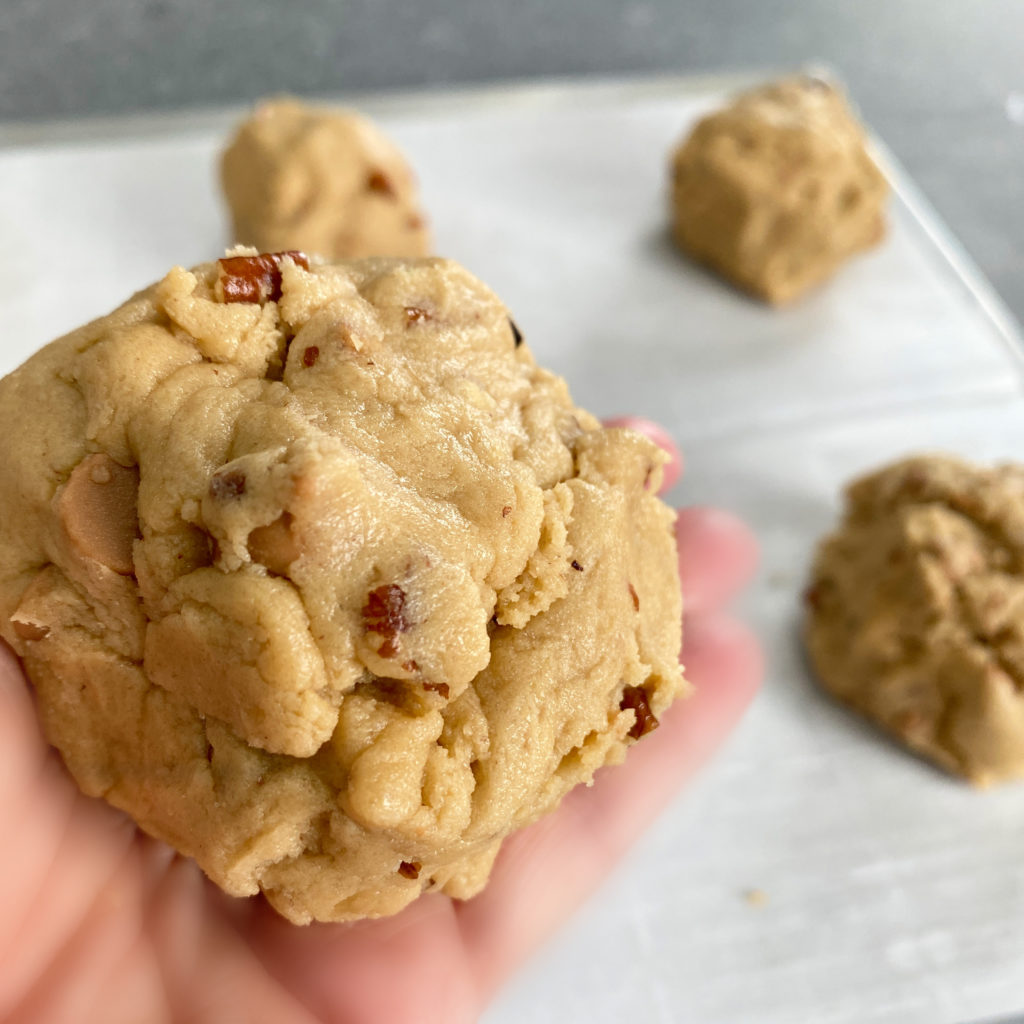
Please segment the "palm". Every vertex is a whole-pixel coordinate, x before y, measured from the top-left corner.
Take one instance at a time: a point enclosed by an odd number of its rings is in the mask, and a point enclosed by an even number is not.
[[[193,864],[138,832],[124,816],[98,801],[82,798],[38,732],[31,700],[13,655],[0,653],[0,823],[8,825],[0,857],[0,1019],[13,1022],[245,1022],[471,1022],[511,970],[597,885],[643,826],[720,743],[749,700],[760,671],[756,644],[718,610],[748,572],[754,553],[748,537],[735,523],[708,511],[690,510],[679,518],[681,565],[690,613],[685,631],[687,673],[698,689],[683,709],[671,712],[660,729],[632,751],[624,767],[600,773],[594,788],[574,790],[555,814],[507,841],[486,892],[466,904],[435,895],[422,898],[394,918],[349,925],[296,928],[277,916],[262,900],[230,900],[208,883]]]

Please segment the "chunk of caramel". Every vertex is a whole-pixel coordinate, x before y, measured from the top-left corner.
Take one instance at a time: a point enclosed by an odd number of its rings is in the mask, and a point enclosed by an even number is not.
[[[121,466],[104,453],[88,455],[77,465],[56,498],[56,510],[72,549],[84,558],[104,565],[121,575],[131,575],[133,571],[133,542],[139,535],[137,508],[139,477],[137,468]]]
[[[248,546],[250,554],[255,561],[265,566],[269,571],[278,575],[287,575],[289,566],[300,557],[301,551],[292,530],[293,516],[285,511],[281,516],[269,525],[255,528],[249,533]]]

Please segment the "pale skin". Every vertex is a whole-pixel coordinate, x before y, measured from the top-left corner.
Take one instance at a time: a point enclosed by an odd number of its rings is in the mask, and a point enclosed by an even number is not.
[[[683,662],[696,693],[666,713],[660,727],[631,750],[624,765],[600,771],[592,788],[576,788],[555,813],[506,841],[486,891],[464,904],[436,894],[422,898],[393,918],[347,925],[293,926],[276,915],[262,899],[234,900],[222,895],[192,863],[139,832],[122,813],[81,795],[39,732],[30,690],[12,653],[0,648],[0,959],[0,1019],[10,1024],[316,1024],[472,1024],[510,974],[596,888],[646,826],[719,748],[753,697],[762,671],[757,641],[727,611],[727,603],[751,576],[757,549],[748,529],[728,513],[694,506],[681,511],[676,527],[686,607]],[[671,452],[667,483],[679,475],[681,460],[668,438],[652,423],[630,420]]]

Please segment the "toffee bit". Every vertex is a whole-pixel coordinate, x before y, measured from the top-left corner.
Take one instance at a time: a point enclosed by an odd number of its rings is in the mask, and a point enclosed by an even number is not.
[[[409,659],[401,663],[402,669],[408,672],[417,672],[419,669],[418,663],[413,659]]]
[[[265,253],[254,256],[244,256],[226,257],[218,260],[220,289],[224,303],[260,303],[280,300],[282,282],[281,263],[284,258],[291,258],[293,262],[305,269],[309,268],[308,257],[297,249],[273,253]]]
[[[421,868],[420,862],[412,861],[402,861],[398,868],[398,873],[407,879],[412,880],[418,879]]]
[[[303,352],[301,360],[303,368],[311,368],[316,364],[320,354],[319,346],[308,346]]]
[[[397,193],[392,180],[381,170],[375,169],[368,176],[366,186],[368,191],[390,197],[394,197]]]
[[[424,308],[413,306],[408,306],[404,308],[407,324],[421,323],[431,319],[430,315]]]
[[[502,508],[502,517],[506,518],[510,515],[512,511],[512,506],[507,505]]]
[[[449,697],[450,691],[449,684],[442,682],[424,682],[424,688],[429,691],[436,692],[446,701]]]
[[[582,572],[584,567],[574,558],[571,563],[572,569]]]
[[[640,606],[639,597],[634,587],[630,582],[627,585],[635,610],[639,613]]]
[[[210,496],[216,500],[223,500],[239,498],[246,493],[246,477],[244,473],[236,469],[214,475],[211,479],[209,489]]]
[[[659,724],[658,720],[650,709],[648,693],[642,686],[626,686],[623,691],[623,695],[619,705],[621,710],[634,710],[635,720],[627,735],[632,739],[637,740],[657,728]]]
[[[514,347],[518,348],[523,343],[523,336],[514,320],[510,316],[509,323],[514,339]]]

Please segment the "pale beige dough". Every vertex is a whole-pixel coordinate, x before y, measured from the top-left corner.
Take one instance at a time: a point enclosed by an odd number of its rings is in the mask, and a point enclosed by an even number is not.
[[[421,210],[415,176],[403,155],[371,120],[353,111],[315,106],[288,97],[262,102],[239,127],[221,157],[221,181],[231,216],[234,241],[266,251],[297,249],[340,260],[378,256],[415,257],[429,255],[431,246],[425,213]]]
[[[851,483],[842,523],[819,547],[807,593],[806,643],[815,671],[825,688],[882,726],[910,748],[948,770],[983,785],[1024,775],[1024,466],[980,467],[950,456],[911,457]]]
[[[829,276],[852,254],[879,243],[884,234],[884,207],[888,191],[887,182],[868,151],[866,136],[837,87],[818,78],[800,75],[782,79],[739,95],[730,105],[703,118],[675,151],[672,158],[671,207],[673,234],[680,248],[742,288],[772,303],[786,303]]]
[[[374,260],[336,265],[245,252],[188,271],[178,268],[110,314],[50,344],[0,383],[0,423],[7,441],[0,479],[0,632],[21,655],[38,692],[44,727],[83,790],[128,811],[146,830],[195,858],[214,881],[235,896],[262,892],[292,921],[342,920],[396,912],[427,888],[466,898],[481,889],[503,837],[554,808],[567,791],[614,761],[686,690],[679,666],[681,603],[670,510],[655,496],[664,458],[651,442],[627,430],[607,429],[572,403],[563,380],[537,367],[499,299],[466,271],[451,262]]]

